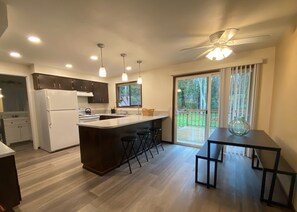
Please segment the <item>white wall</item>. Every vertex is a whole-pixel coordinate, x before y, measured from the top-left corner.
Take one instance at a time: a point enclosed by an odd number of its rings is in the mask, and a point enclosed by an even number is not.
[[[289,163],[293,167],[296,172],[297,170],[297,144],[296,146],[297,138],[297,132],[296,128],[297,124],[297,82],[297,22],[296,27],[288,31],[276,48],[276,58],[275,63],[276,63],[274,79],[274,84],[272,104],[270,128],[270,134],[275,141],[279,144],[282,149],[281,154]],[[295,191],[294,207],[297,208],[297,196]]]
[[[218,69],[224,67],[229,67],[242,64],[248,64],[263,59],[264,63],[262,64],[260,76],[259,90],[258,103],[257,107],[258,109],[256,121],[256,129],[263,129],[268,133],[272,93],[275,56],[275,47],[262,49],[235,54],[224,60],[220,61],[211,61],[207,59],[204,59],[187,63],[173,65],[166,67],[141,73],[143,80],[142,94],[143,102],[143,107],[149,108],[153,108],[160,111],[167,111],[170,113],[170,117],[163,123],[164,125],[163,140],[168,141],[172,141],[172,110],[173,88],[173,75],[179,75],[189,73],[196,73],[209,70]],[[110,100],[109,109],[115,106],[116,100],[115,83],[122,82],[120,77],[110,79],[109,84],[109,94]],[[129,81],[137,80],[138,74],[136,73],[132,75],[129,75]],[[144,61],[142,66],[144,69],[146,61]]]

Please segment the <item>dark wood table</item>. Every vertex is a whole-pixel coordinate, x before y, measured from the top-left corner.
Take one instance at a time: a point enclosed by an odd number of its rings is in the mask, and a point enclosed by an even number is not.
[[[207,158],[208,156],[207,165],[207,186],[209,189],[210,185],[210,152],[211,144],[215,143],[218,144],[234,146],[240,147],[244,147],[264,150],[275,151],[275,160],[273,170],[273,174],[269,193],[268,204],[270,204],[272,200],[276,179],[281,149],[263,130],[251,130],[247,135],[241,136],[232,135],[227,128],[217,128],[211,135],[207,141],[208,143],[208,149]]]

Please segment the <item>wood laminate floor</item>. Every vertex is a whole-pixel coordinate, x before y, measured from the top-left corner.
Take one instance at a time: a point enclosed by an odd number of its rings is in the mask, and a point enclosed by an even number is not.
[[[145,157],[141,157],[143,167],[139,167],[137,162],[133,161],[133,174],[129,174],[129,170],[126,164],[102,177],[83,169],[80,160],[79,147],[75,147],[49,154],[41,150],[34,150],[27,144],[16,146],[16,162],[23,201],[14,211],[43,212],[49,211],[64,212],[77,211],[81,212],[100,211],[104,212],[115,211],[146,211],[150,212],[165,211],[175,212],[199,211],[208,212],[224,211],[228,212],[235,211],[290,211],[284,208],[270,207],[259,201],[261,173],[250,168],[250,160],[241,156],[231,155],[226,156],[223,164],[219,164],[218,174],[219,174],[217,189],[210,189],[194,183],[194,160],[197,149],[195,148],[176,145],[165,145],[165,151],[146,162]],[[203,166],[201,166],[201,173],[204,173]]]

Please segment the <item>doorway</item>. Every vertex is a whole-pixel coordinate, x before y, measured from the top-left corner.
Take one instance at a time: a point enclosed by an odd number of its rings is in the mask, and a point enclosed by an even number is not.
[[[174,79],[175,87],[175,95],[174,108],[175,112],[174,117],[174,142],[180,144],[192,146],[202,146],[206,140],[216,127],[218,127],[220,122],[219,118],[220,104],[220,74],[217,70],[216,72],[175,77]]]

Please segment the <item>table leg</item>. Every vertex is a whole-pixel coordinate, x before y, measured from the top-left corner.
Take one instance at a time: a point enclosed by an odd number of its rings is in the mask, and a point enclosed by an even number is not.
[[[212,144],[208,141],[206,142],[208,142],[207,146],[208,144],[207,153],[207,188],[210,188],[210,149],[211,145],[209,144]]]
[[[276,180],[278,167],[280,156],[280,151],[279,149],[276,153],[275,163],[274,166],[272,178],[269,194],[268,203],[269,206],[272,202],[273,194]]]

